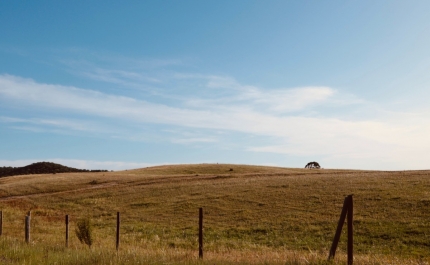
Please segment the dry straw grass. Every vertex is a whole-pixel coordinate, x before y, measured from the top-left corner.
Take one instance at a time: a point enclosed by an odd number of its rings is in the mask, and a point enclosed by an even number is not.
[[[378,171],[322,170],[312,170],[236,165],[222,165],[204,164],[167,166],[117,172],[55,174],[7,177],[0,179],[0,206],[4,212],[4,234],[0,241],[1,247],[0,262],[14,264],[200,264],[197,258],[197,247],[198,207],[204,207],[205,247],[204,264],[328,264],[326,260],[345,195],[354,194],[355,264],[429,264],[430,236],[430,184],[429,171],[382,172]],[[71,232],[79,217],[90,217],[94,224],[94,241],[92,249],[88,251],[71,233],[70,248],[64,249],[64,214],[71,215]],[[23,224],[25,213],[32,208],[32,243],[28,246],[23,243]],[[120,253],[115,252],[115,224],[117,211],[121,212],[122,220]],[[345,264],[346,235],[342,235],[335,263]]]

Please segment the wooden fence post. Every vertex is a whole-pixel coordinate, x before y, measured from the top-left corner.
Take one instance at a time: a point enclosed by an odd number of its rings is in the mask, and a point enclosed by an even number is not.
[[[3,227],[3,211],[0,211],[0,237],[2,235]]]
[[[199,208],[199,258],[202,259],[203,259],[203,208]]]
[[[117,221],[116,236],[116,248],[117,252],[119,250],[120,238],[120,212],[117,212]]]
[[[26,243],[29,243],[30,241],[30,223],[31,217],[27,215],[25,218],[25,239]]]
[[[328,259],[334,258],[335,256],[335,254],[338,244],[341,234],[342,229],[344,224],[348,208],[348,205],[349,201],[347,196],[344,200],[343,208],[342,209],[338,224],[336,232],[333,240]]]
[[[348,265],[352,265],[353,263],[353,200],[352,195],[349,195],[348,197],[349,201],[348,206],[347,221],[348,231],[348,240],[347,251]]]
[[[70,247],[69,246],[69,215],[66,215],[65,218],[66,232],[65,237],[66,235],[66,248]]]

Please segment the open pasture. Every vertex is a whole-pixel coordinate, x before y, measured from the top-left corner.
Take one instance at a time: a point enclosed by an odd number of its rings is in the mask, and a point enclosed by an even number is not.
[[[430,264],[430,171],[404,171],[394,172],[320,169],[315,170],[237,165],[200,164],[188,165],[162,166],[117,172],[49,174],[19,176],[0,178],[0,206],[3,211],[3,234],[0,240],[0,262],[7,264],[242,264],[325,264],[333,238],[345,195],[354,194],[354,238],[355,264]],[[90,250],[79,242],[74,233],[75,221],[81,217],[90,217],[94,226],[94,244]],[[198,207],[204,207],[204,261],[198,261]],[[32,213],[31,243],[27,246],[24,242],[24,217],[30,209]],[[345,227],[334,263],[345,264],[346,234]],[[121,212],[121,243],[119,253],[115,250],[116,211]],[[71,219],[71,236],[68,250],[64,246],[64,217],[67,213]]]

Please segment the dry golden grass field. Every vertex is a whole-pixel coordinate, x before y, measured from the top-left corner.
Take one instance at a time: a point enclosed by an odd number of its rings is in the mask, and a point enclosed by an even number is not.
[[[401,171],[395,172],[316,169],[302,169],[220,164],[162,166],[117,172],[48,174],[17,176],[0,178],[0,207],[3,212],[3,233],[0,239],[0,264],[346,264],[346,226],[343,233],[335,260],[326,262],[345,196],[354,193],[354,264],[430,264],[430,171]],[[80,243],[74,233],[76,222],[81,217],[91,217],[94,229],[94,243],[91,249]],[[204,260],[198,261],[198,207],[204,207]],[[24,244],[24,217],[31,209],[31,243]],[[121,243],[119,253],[115,249],[116,211],[121,212]],[[64,248],[65,214],[71,215],[70,247]]]

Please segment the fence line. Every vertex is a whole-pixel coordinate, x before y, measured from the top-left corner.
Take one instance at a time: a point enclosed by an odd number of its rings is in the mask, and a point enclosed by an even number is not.
[[[347,251],[347,255],[348,265],[353,265],[353,199],[351,194],[344,198],[344,202],[338,224],[332,244],[329,254],[328,260],[334,259],[344,223],[346,218],[347,221],[348,236]],[[203,208],[199,208],[198,238],[198,245],[199,259],[203,259]],[[30,244],[31,210],[25,217],[25,242]],[[120,212],[117,212],[116,225],[116,250],[119,251],[120,243],[120,224],[121,226]],[[69,215],[65,215],[65,247],[68,248],[69,246]],[[3,211],[0,211],[0,237],[3,232]]]

